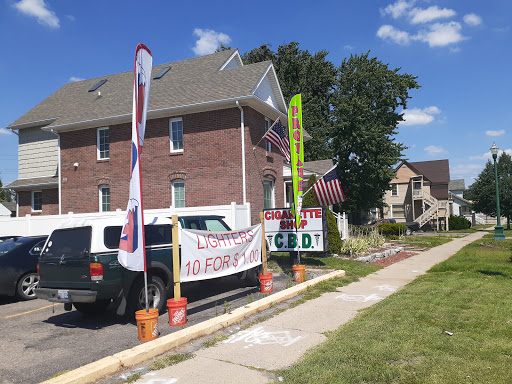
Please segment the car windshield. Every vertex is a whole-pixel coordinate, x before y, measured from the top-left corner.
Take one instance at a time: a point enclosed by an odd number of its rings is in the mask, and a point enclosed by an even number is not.
[[[10,239],[0,243],[0,255],[7,253],[12,250],[17,248],[22,245],[26,243],[31,240],[28,238],[18,238],[16,239]]]

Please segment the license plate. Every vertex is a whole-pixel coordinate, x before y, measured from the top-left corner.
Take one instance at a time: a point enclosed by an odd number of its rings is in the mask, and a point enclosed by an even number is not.
[[[69,300],[68,293],[69,293],[68,290],[58,290],[57,294],[57,298],[60,300],[64,301],[68,301]]]

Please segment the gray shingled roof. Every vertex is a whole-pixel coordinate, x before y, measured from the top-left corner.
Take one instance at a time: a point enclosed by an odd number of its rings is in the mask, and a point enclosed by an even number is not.
[[[165,67],[171,65],[171,70],[160,79],[152,80],[150,94],[148,112],[172,108],[253,96],[253,91],[269,66],[269,61],[219,71],[220,68],[237,50],[229,50],[212,54],[155,66],[151,69],[153,77]],[[119,116],[128,116],[132,114],[133,71],[130,71],[66,84],[14,122],[7,128],[16,129],[33,126],[57,127],[94,120],[99,120]],[[101,79],[107,79],[106,83],[93,92],[87,91]],[[283,113],[286,107],[282,104],[280,109]],[[97,96],[100,91],[101,97]]]
[[[429,161],[417,162],[407,162],[421,175],[422,175],[429,180],[434,184],[448,184],[450,180],[449,167],[449,161],[446,159],[442,160]]]
[[[48,177],[43,177],[24,179],[19,179],[3,187],[3,189],[14,189],[18,190],[36,188],[54,188],[58,186],[58,177],[54,176]]]
[[[333,161],[330,159],[326,160],[319,160],[315,161],[305,162],[304,167],[306,170],[314,173],[318,175],[323,175],[333,167]]]
[[[449,191],[458,190],[465,190],[465,180],[463,179],[459,179],[455,180],[450,180],[448,187]]]

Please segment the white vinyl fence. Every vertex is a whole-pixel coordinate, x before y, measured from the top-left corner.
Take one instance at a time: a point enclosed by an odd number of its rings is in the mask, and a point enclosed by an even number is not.
[[[112,217],[125,217],[125,211],[119,210],[114,212],[103,212],[75,214],[71,212],[67,214],[61,215],[34,216],[28,215],[24,217],[0,217],[0,236],[23,236],[48,235],[56,228],[67,220],[72,218],[83,219],[88,219]],[[233,202],[229,205],[177,208],[152,209],[144,210],[145,217],[168,215],[169,216],[176,214],[180,216],[205,215],[219,215],[225,217],[224,221],[233,229],[239,229],[251,226],[251,208],[249,203],[245,205],[238,205]]]
[[[333,212],[337,222],[338,230],[340,233],[342,241],[343,240],[347,240],[349,237],[348,223],[348,219],[344,211],[341,215],[340,213]]]

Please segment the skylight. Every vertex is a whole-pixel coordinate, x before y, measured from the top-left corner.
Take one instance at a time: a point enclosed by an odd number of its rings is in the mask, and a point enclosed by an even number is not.
[[[96,90],[100,87],[105,83],[107,82],[107,79],[102,79],[104,80],[101,80],[88,90],[88,92],[92,92]]]
[[[169,66],[165,67],[154,77],[153,78],[154,80],[162,78],[171,68],[172,67]]]

